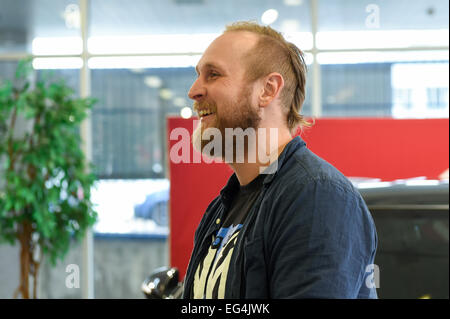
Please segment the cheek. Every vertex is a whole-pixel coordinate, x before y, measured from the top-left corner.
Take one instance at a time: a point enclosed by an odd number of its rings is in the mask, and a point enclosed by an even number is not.
[[[248,107],[254,107],[253,102],[250,88],[236,90],[236,88],[230,88],[224,92],[228,94],[216,97],[215,96],[216,110],[216,122],[219,126],[227,125],[227,127],[233,127],[237,123],[242,123],[248,112]]]

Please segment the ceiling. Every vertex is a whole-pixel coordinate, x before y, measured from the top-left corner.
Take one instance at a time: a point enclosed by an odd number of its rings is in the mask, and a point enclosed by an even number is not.
[[[271,25],[282,31],[311,31],[310,0],[138,0],[129,1],[119,0],[90,0],[90,36],[114,35],[217,33],[222,31],[225,25],[238,20],[256,20],[260,22],[262,13],[271,8],[275,9],[279,12],[278,19]],[[449,20],[448,16],[449,4],[448,0],[366,0],[319,0],[318,30],[361,30],[366,28],[366,20],[373,11],[366,11],[369,4],[375,5],[378,11],[380,29],[448,29]],[[0,0],[0,51],[19,49],[26,46],[35,36],[79,36],[79,29],[65,25],[64,13],[68,5],[78,2],[71,0]]]

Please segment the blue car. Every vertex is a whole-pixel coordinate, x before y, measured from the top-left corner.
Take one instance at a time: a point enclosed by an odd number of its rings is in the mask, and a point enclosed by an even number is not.
[[[169,189],[165,189],[154,192],[148,195],[143,203],[134,206],[134,216],[139,218],[150,219],[154,220],[157,225],[162,226],[168,226],[168,207],[169,193]]]

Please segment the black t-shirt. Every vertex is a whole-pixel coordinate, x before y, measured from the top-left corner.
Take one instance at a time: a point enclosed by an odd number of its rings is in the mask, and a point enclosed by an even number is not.
[[[225,292],[225,285],[230,261],[238,238],[238,234],[244,223],[248,213],[252,207],[261,190],[264,179],[267,175],[261,174],[248,184],[240,187],[232,202],[230,209],[222,226],[214,237],[206,255],[203,260],[199,265],[195,273],[193,294],[196,299],[219,299],[224,298]]]

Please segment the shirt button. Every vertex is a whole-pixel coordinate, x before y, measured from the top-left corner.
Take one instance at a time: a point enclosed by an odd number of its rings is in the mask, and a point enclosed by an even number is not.
[[[216,224],[219,224],[220,223],[220,219],[219,218],[216,220]]]

